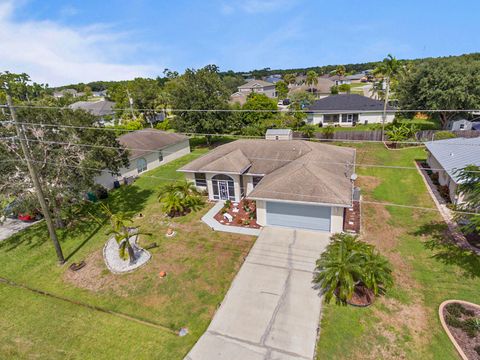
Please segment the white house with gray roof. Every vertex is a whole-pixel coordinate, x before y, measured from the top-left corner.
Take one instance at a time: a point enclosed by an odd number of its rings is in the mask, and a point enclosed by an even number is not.
[[[184,173],[187,179],[195,183],[198,189],[207,190],[210,201],[230,201],[238,202],[243,198],[256,200],[256,220],[259,225],[278,226],[334,232],[343,232],[345,209],[352,207],[353,186],[351,178],[354,171],[355,149],[299,140],[272,141],[268,140],[239,140],[220,146],[178,170]]]
[[[340,94],[329,96],[318,100],[308,107],[307,120],[308,124],[316,125],[353,126],[357,124],[369,124],[382,123],[384,102],[379,100],[372,99],[358,94]],[[390,124],[394,119],[395,115],[391,106],[387,106],[387,112],[385,122]]]
[[[440,185],[448,187],[450,198],[453,204],[458,204],[462,203],[464,199],[461,193],[458,192],[458,186],[461,182],[458,176],[457,170],[462,169],[469,165],[473,165],[480,166],[480,137],[475,138],[457,138],[435,141],[426,143],[428,154],[427,162],[434,172],[438,173]]]

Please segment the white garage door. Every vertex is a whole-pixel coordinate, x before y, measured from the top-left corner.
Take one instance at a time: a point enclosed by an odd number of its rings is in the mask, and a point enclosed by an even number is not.
[[[266,207],[267,225],[317,230],[330,231],[331,212],[331,208],[329,207],[310,205],[275,202],[267,202]]]

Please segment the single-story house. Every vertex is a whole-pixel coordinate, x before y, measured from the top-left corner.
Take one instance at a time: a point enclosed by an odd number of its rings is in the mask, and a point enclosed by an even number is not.
[[[208,191],[209,200],[222,201],[229,200],[238,202],[245,198],[256,201],[256,222],[262,226],[278,226],[334,232],[343,232],[345,209],[352,206],[353,183],[351,179],[355,166],[355,149],[300,140],[285,140],[281,141],[244,139],[236,141],[220,146],[178,170],[184,173],[187,179],[195,183],[197,188]]]
[[[270,75],[272,76],[265,77],[263,80],[267,82],[275,84],[280,81],[282,81],[282,79],[281,75]]]
[[[64,90],[56,91],[52,94],[56,98],[61,98],[67,95],[68,94],[72,96],[73,97],[77,97],[81,96],[82,93],[78,93],[77,90],[73,89],[62,89]]]
[[[128,180],[136,177],[140,174],[146,171],[151,170],[190,153],[189,137],[183,135],[152,129],[145,129],[134,131],[123,135],[118,138],[119,143],[129,150],[129,166],[121,169],[119,175],[109,173],[105,171],[95,179],[96,183],[101,185],[108,189],[112,189],[116,181]]]
[[[287,87],[289,87],[289,95],[299,92],[310,92],[314,94],[318,98],[322,98],[331,95],[331,88],[336,84],[330,80],[325,78],[319,77],[316,83],[312,85],[308,85],[304,82],[300,84],[291,84]]]
[[[367,82],[368,78],[367,77],[364,73],[356,73],[358,74],[354,74],[346,76],[346,79],[351,81],[351,83],[354,83]]]
[[[307,124],[320,125],[318,124],[327,125],[352,126],[356,124],[365,124],[382,123],[384,102],[380,100],[373,99],[357,94],[340,94],[329,96],[318,100],[308,107],[307,120]],[[387,104],[387,113],[385,122],[389,123],[393,121],[395,116],[393,112],[394,108]]]
[[[276,88],[275,84],[261,80],[251,80],[238,87],[238,92],[242,93],[247,95],[253,92],[264,94],[270,98],[276,98],[277,96]]]
[[[90,113],[98,118],[98,124],[103,126],[108,125],[114,125],[115,115],[115,109],[114,111],[115,102],[110,101],[102,99],[97,101],[79,101],[72,104],[69,107],[74,110],[81,109]]]
[[[338,75],[332,75],[334,76],[329,76],[328,79],[334,82],[336,86],[347,84],[351,84],[351,80],[344,76]]]
[[[480,166],[480,137],[475,138],[457,138],[433,141],[425,143],[428,153],[427,162],[434,172],[439,174],[438,180],[440,185],[449,187],[449,196],[453,204],[461,204],[464,199],[463,195],[458,192],[458,185],[462,182],[459,178],[457,170],[462,169],[469,165],[473,165]]]

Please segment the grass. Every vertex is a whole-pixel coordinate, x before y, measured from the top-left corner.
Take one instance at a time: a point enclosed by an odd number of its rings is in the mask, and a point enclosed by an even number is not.
[[[181,338],[166,331],[153,328],[24,290],[0,284],[0,358],[91,358],[182,359],[207,327],[216,308],[223,298],[244,257],[254,241],[253,237],[214,232],[201,222],[200,218],[208,209],[172,220],[164,217],[157,199],[158,187],[170,179],[184,178],[176,169],[204,153],[207,149],[197,149],[191,154],[153,170],[140,177],[135,183],[112,192],[107,202],[114,212],[124,211],[133,215],[141,212],[144,216],[134,221],[144,230],[154,234],[150,237],[140,237],[141,245],[156,242],[160,246],[151,250],[152,259],[146,266],[130,274],[113,275],[104,266],[101,250],[107,239],[105,226],[101,226],[87,218],[79,218],[75,225],[58,233],[68,263],[61,267],[57,265],[54,250],[48,239],[45,224],[40,224],[0,243],[1,277],[64,297],[104,308],[121,312],[157,323],[176,331],[182,327],[189,328],[189,335]],[[76,274],[68,270],[68,265],[85,259],[88,265]],[[173,226],[178,234],[168,240],[164,235],[168,226]],[[161,280],[157,274],[163,270],[169,275]]]
[[[393,263],[396,286],[369,308],[364,309],[327,304],[324,308],[317,359],[388,359],[395,358],[418,359],[457,359],[458,355],[441,327],[437,314],[439,304],[446,299],[461,299],[480,304],[480,262],[479,258],[442,242],[446,227],[437,212],[362,204],[363,220],[363,238],[377,247]],[[417,170],[402,170],[378,168],[358,168],[364,199],[375,201],[429,207],[434,207]],[[413,166],[413,160],[426,158],[423,148],[413,148],[394,151],[387,150],[380,145],[358,145],[357,162],[372,164]]]

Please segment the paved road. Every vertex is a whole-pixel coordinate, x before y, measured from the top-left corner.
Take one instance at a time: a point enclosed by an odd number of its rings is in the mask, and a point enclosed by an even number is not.
[[[279,360],[312,359],[316,343],[317,330],[321,307],[321,299],[316,290],[312,289],[312,275],[316,260],[329,241],[329,234],[299,230],[265,227],[232,284],[222,304],[207,330],[187,356],[185,360]]]
[[[23,222],[19,220],[13,219],[6,219],[4,223],[0,225],[0,241],[4,240],[8,238],[14,234],[36,223],[37,222]]]

